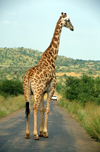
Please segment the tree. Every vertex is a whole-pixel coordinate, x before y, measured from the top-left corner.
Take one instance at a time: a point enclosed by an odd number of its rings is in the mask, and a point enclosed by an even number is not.
[[[4,95],[5,97],[5,93],[7,95],[13,95],[17,96],[19,94],[23,94],[23,90],[22,83],[19,81],[9,80],[5,80],[1,82],[1,95]]]

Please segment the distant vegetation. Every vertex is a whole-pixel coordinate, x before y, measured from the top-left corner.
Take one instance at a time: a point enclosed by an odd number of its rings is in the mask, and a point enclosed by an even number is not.
[[[33,50],[29,49],[25,49],[22,47],[20,48],[0,48],[0,80],[7,79],[20,80],[22,81],[24,75],[28,69],[36,65],[40,59],[42,54],[43,53]]]
[[[21,47],[19,48],[0,48],[0,80],[6,79],[21,80],[22,82],[24,75],[28,69],[36,65],[39,61],[42,55],[42,52],[37,51],[32,49],[29,49]],[[81,75],[85,74],[94,76],[100,75],[100,61],[94,61],[88,60],[90,61],[80,60],[76,60],[62,56],[58,56],[56,62],[56,73],[63,73],[70,72],[68,73],[74,72],[77,74],[81,74]]]

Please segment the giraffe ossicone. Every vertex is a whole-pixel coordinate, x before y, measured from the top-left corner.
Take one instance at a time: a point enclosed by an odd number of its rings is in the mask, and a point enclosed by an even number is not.
[[[55,31],[54,32],[53,37],[49,46],[43,54],[38,64],[34,67],[28,70],[27,71],[23,79],[23,89],[26,102],[26,115],[27,119],[26,126],[26,134],[25,138],[30,138],[29,125],[30,108],[31,96],[32,95],[34,95],[33,113],[34,115],[34,129],[33,133],[34,135],[34,139],[37,140],[38,140],[40,135],[41,138],[42,136],[46,138],[48,137],[47,127],[48,115],[50,111],[50,105],[51,99],[55,91],[56,85],[55,63],[57,56],[59,47],[61,31],[62,31],[62,27],[64,27],[69,28],[72,32],[74,29],[74,28],[71,22],[69,16],[68,18],[66,13],[61,13],[61,15],[56,25]],[[41,120],[40,125],[39,136],[38,137],[37,126],[37,114],[39,106],[40,104],[40,114]],[[44,106],[44,94],[47,93],[47,103],[45,109]],[[45,114],[44,129],[43,126],[43,115]]]

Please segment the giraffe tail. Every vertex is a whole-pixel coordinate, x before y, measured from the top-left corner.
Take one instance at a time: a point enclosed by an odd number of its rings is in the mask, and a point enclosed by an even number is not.
[[[28,118],[29,110],[29,102],[26,102],[26,112],[25,110],[26,116],[26,120]]]

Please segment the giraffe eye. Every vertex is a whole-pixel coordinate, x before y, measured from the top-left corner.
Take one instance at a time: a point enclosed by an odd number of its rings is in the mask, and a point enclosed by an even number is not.
[[[70,22],[70,20],[67,21]]]

